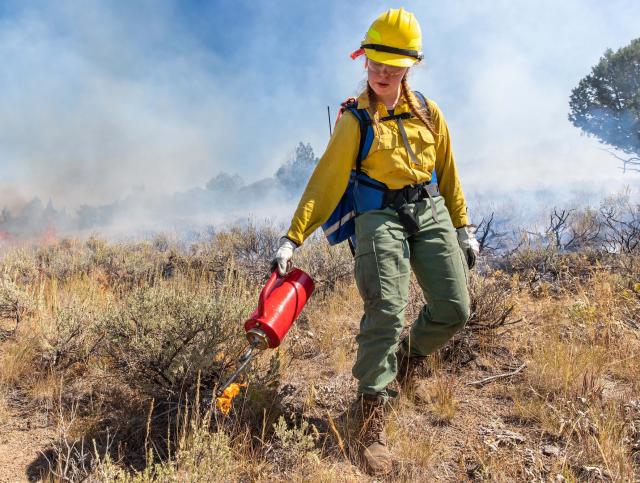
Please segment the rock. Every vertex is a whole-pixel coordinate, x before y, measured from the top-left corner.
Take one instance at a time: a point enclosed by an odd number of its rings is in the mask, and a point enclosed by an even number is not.
[[[547,456],[558,456],[560,452],[560,450],[557,446],[551,445],[544,445],[542,449],[542,453]]]
[[[581,477],[591,480],[596,480],[604,481],[606,476],[608,479],[608,473],[601,468],[594,466],[583,466],[581,469]]]
[[[506,429],[501,429],[481,428],[481,432],[485,435],[484,441],[491,449],[496,450],[502,446],[508,446],[512,447],[518,444],[525,443],[526,439],[523,435]]]
[[[557,474],[555,478],[555,481],[559,483],[565,482],[566,480],[567,479],[563,476],[559,474]]]

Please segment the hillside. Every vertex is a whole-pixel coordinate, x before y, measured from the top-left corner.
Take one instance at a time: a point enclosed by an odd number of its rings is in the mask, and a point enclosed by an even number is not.
[[[355,384],[350,373],[362,304],[352,279],[352,258],[345,247],[329,248],[322,239],[312,239],[296,256],[296,263],[316,279],[316,292],[279,351],[265,351],[253,365],[228,417],[212,408],[212,388],[228,372],[244,344],[242,323],[255,306],[278,234],[274,230],[251,226],[218,232],[206,240],[189,244],[159,236],[151,241],[112,244],[98,238],[60,240],[45,246],[6,250],[0,263],[0,423],[0,481],[48,480],[141,481],[372,481],[360,469],[354,452],[353,403]],[[640,478],[640,254],[637,249],[606,250],[593,242],[567,251],[551,244],[529,243],[487,258],[471,280],[473,315],[465,330],[429,361],[429,367],[414,390],[403,393],[391,403],[390,446],[397,461],[393,481],[631,481]],[[414,282],[406,320],[412,320],[424,301]]]

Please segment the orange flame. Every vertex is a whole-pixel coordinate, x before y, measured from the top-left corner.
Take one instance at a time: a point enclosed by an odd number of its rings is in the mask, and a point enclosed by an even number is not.
[[[246,388],[247,384],[241,384],[233,383],[223,391],[223,393],[220,397],[216,398],[216,406],[223,414],[228,415],[230,411],[232,404],[233,399],[239,394],[241,386]]]
[[[57,235],[55,227],[51,224],[49,224],[40,236],[40,243],[43,245],[51,245],[57,243]]]

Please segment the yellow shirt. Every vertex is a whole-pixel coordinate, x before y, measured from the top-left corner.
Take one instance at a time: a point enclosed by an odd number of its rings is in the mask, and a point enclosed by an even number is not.
[[[430,181],[432,171],[435,167],[439,189],[444,199],[454,226],[459,227],[468,224],[466,204],[456,168],[447,125],[439,108],[433,101],[427,100],[437,135],[433,135],[420,120],[414,117],[402,121],[411,147],[416,155],[419,165],[412,161],[402,139],[396,120],[380,122],[378,128],[374,128],[375,137],[368,154],[362,163],[362,171],[372,178],[382,182],[392,189]],[[327,147],[310,178],[291,222],[287,237],[299,245],[328,219],[340,200],[347,186],[351,171],[355,169],[360,137],[359,122],[350,112],[346,111],[338,122]],[[411,111],[402,96],[394,110],[395,115]],[[368,108],[370,103],[365,92],[358,99],[358,109]],[[381,119],[389,113],[383,103],[378,103],[377,110]]]

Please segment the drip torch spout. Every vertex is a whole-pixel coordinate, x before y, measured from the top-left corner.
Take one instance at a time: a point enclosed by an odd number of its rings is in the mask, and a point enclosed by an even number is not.
[[[216,397],[220,397],[223,393],[226,388],[230,386],[233,381],[237,378],[256,354],[257,353],[253,351],[259,346],[259,340],[253,339],[250,344],[243,354],[239,357],[237,361],[239,365],[232,375],[217,389],[216,393]]]

